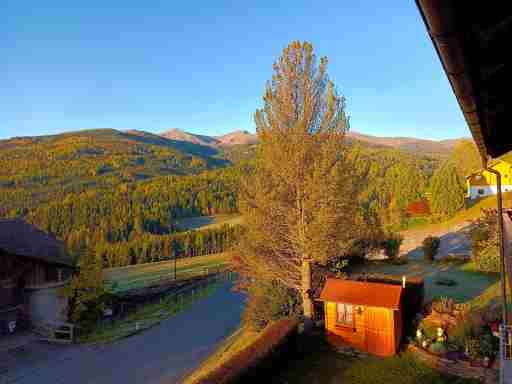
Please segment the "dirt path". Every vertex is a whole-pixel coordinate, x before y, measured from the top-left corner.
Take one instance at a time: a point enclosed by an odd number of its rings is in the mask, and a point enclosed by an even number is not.
[[[138,335],[110,344],[102,346],[74,345],[66,347],[35,343],[21,350],[0,354],[0,366],[5,367],[0,372],[0,384],[102,384],[177,383],[182,375],[192,369],[214,349],[216,345],[235,330],[239,325],[244,300],[241,294],[232,292],[228,282],[210,296],[197,302],[186,311],[164,321],[159,325]]]

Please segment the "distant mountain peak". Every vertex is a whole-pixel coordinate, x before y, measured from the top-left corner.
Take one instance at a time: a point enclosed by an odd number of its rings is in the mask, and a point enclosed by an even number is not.
[[[201,145],[216,147],[239,145],[255,144],[257,141],[257,136],[246,130],[238,130],[219,136],[211,136],[194,134],[177,128],[173,128],[160,134],[160,136],[171,140],[188,142]]]
[[[432,140],[409,137],[384,137],[376,136],[350,131],[347,135],[348,139],[379,147],[392,147],[411,152],[419,152],[427,154],[448,154],[459,141],[464,139],[436,140]],[[239,145],[250,145],[258,143],[258,136],[246,130],[238,129],[223,135],[217,136],[210,136],[193,134],[177,128],[175,128],[161,134],[161,136],[172,140],[189,142],[191,143],[213,147],[229,147]]]
[[[236,130],[216,138],[220,141],[219,145],[222,146],[242,145],[257,144],[258,140],[257,136],[245,130]]]

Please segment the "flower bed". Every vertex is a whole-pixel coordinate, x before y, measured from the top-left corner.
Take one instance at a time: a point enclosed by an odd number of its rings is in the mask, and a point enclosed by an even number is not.
[[[408,348],[409,351],[415,354],[415,356],[429,366],[447,374],[461,377],[469,379],[474,378],[482,381],[485,383],[496,383],[498,379],[498,371],[493,368],[488,368],[481,366],[476,366],[473,362],[473,364],[468,360],[454,360],[441,356],[433,354],[412,344],[410,344]]]

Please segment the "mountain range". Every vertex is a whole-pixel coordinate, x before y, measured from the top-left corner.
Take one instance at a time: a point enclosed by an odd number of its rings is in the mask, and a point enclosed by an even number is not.
[[[463,140],[463,138],[458,139],[438,140],[440,141],[407,137],[384,137],[369,135],[351,131],[347,135],[351,141],[358,141],[368,145],[379,147],[392,147],[409,152],[424,154],[439,155],[447,155],[459,141]],[[255,144],[259,141],[256,135],[244,130],[239,130],[220,136],[211,136],[194,134],[175,128],[160,134],[161,136],[171,140],[185,142],[205,146],[220,148],[224,148],[239,145],[250,145]]]
[[[171,140],[188,142],[199,145],[218,147],[227,147],[235,145],[248,145],[255,144],[259,141],[256,135],[244,130],[237,130],[221,136],[211,136],[194,134],[175,128],[160,134],[161,136]]]

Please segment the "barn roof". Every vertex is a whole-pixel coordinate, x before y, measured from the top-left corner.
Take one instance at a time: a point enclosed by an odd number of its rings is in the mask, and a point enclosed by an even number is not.
[[[0,251],[19,256],[42,261],[52,264],[56,264],[68,266],[73,266],[73,261],[67,254],[62,243],[53,236],[22,220],[15,219],[9,220],[0,220]]]
[[[375,307],[381,307],[393,309],[399,309],[402,290],[400,285],[377,283],[328,278],[320,295],[320,300],[328,302],[340,302],[357,305],[361,305]]]

